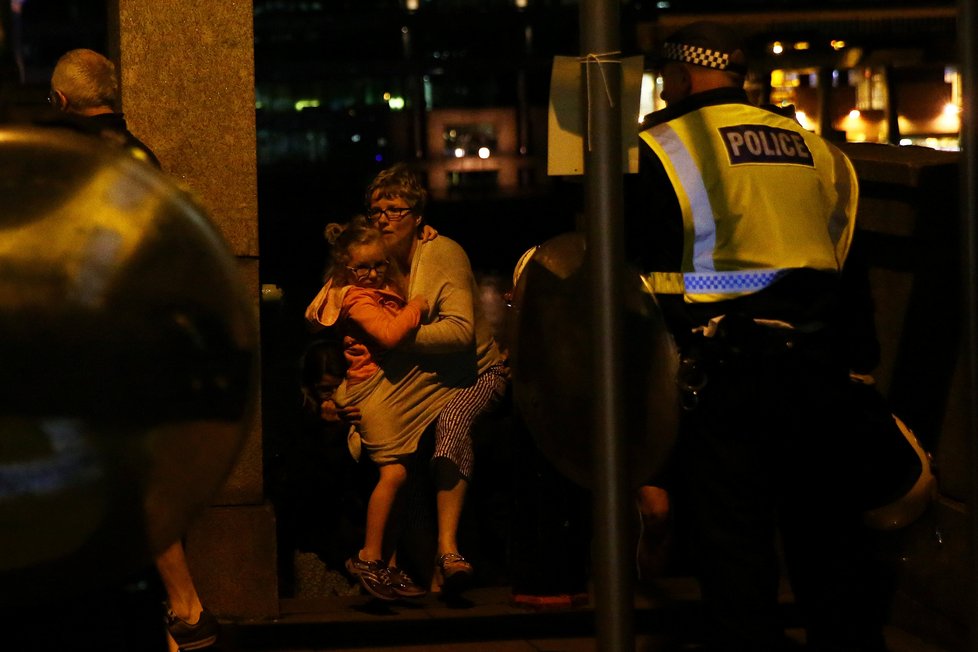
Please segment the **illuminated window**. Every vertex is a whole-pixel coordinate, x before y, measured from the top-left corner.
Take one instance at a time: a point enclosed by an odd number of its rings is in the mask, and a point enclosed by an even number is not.
[[[808,86],[811,82],[812,77],[807,70],[790,70],[776,69],[771,71],[770,80],[771,91],[769,99],[772,104],[792,104],[796,103],[797,89],[803,85]]]
[[[455,158],[473,157],[488,158],[480,155],[480,149],[490,153],[497,150],[497,141],[495,125],[489,123],[476,123],[478,124],[447,125],[443,133],[443,154],[448,157]]]
[[[866,68],[850,71],[850,82],[856,89],[856,108],[862,111],[885,110],[887,98],[886,81],[885,73],[881,70],[875,70],[871,68]]]
[[[963,106],[962,98],[961,79],[961,74],[954,67],[949,67],[944,69],[944,82],[951,85],[951,104],[959,108]]]

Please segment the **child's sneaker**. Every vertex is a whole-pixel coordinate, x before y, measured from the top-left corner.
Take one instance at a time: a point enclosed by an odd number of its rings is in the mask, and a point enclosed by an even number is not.
[[[197,621],[192,624],[175,615],[173,611],[167,607],[166,620],[166,627],[170,635],[182,651],[192,651],[210,647],[216,643],[219,631],[218,623],[212,614],[204,608]]]
[[[399,596],[392,587],[386,564],[382,560],[364,561],[357,555],[346,561],[346,569],[352,575],[357,577],[364,588],[370,595],[381,600],[390,601],[396,600]]]
[[[399,596],[405,598],[412,598],[423,597],[427,592],[424,588],[419,585],[404,571],[395,566],[388,566],[387,571],[391,589]]]

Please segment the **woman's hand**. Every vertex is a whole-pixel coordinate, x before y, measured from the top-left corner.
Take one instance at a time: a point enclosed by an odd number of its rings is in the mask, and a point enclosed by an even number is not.
[[[340,418],[343,422],[349,425],[358,425],[361,420],[361,413],[360,408],[356,407],[348,406],[349,407],[339,408],[338,411]]]

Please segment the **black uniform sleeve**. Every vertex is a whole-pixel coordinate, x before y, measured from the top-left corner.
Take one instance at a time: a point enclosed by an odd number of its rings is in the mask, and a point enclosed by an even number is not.
[[[626,175],[624,205],[625,252],[627,261],[644,271],[678,271],[681,267],[683,247],[683,232],[681,211],[676,193],[660,161],[651,149],[643,141],[640,146],[640,158],[639,175]]]

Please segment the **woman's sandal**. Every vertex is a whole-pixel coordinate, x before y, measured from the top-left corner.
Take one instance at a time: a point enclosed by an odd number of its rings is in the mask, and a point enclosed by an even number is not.
[[[456,552],[450,552],[439,556],[436,563],[442,578],[442,590],[448,592],[457,592],[464,588],[470,581],[475,573],[472,564],[460,554]]]

